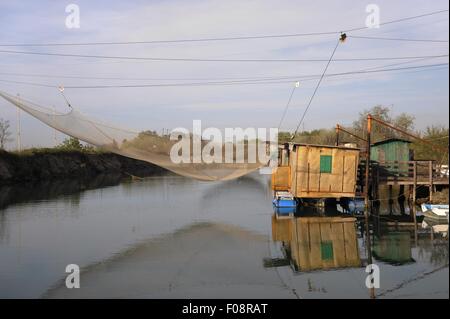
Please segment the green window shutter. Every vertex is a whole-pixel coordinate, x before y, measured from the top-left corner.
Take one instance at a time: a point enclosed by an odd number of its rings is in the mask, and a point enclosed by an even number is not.
[[[320,158],[320,173],[331,173],[332,171],[332,156],[330,155],[321,155]]]
[[[333,250],[333,243],[330,241],[324,241],[326,242],[321,242],[321,256],[322,260],[326,260],[325,261],[334,259]]]

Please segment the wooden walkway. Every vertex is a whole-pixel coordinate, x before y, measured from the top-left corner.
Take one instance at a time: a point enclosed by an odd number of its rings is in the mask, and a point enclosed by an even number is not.
[[[443,171],[442,166],[437,165],[435,161],[407,161],[405,162],[395,161],[393,162],[387,162],[375,163],[374,166],[373,174],[375,174],[374,179],[378,183],[390,185],[448,185],[449,183],[448,171],[447,174]]]
[[[393,161],[391,162],[371,162],[370,173],[370,179],[369,183],[372,189],[377,189],[380,185],[397,186],[407,186],[411,187],[414,193],[416,192],[418,186],[428,186],[430,193],[430,199],[432,199],[433,192],[435,192],[435,186],[449,186],[449,180],[448,171],[444,171],[444,166],[439,165],[434,161]],[[365,164],[363,160],[359,168],[358,179],[359,179],[358,183],[362,190],[362,185],[364,185],[364,176]],[[415,194],[413,195],[413,199],[415,199]]]

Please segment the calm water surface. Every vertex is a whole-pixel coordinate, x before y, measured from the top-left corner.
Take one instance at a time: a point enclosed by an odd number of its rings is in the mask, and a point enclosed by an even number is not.
[[[228,182],[200,182],[176,176],[153,177],[140,181],[116,183],[110,181],[93,185],[63,183],[25,188],[0,188],[2,202],[0,212],[0,298],[92,298],[101,297],[124,298],[369,298],[369,291],[365,285],[368,256],[363,223],[347,219],[343,222],[330,220],[331,211],[313,212],[298,216],[275,216],[272,207],[270,185],[266,176],[255,175]],[[448,243],[440,239],[431,240],[428,236],[418,236],[417,240],[410,230],[372,225],[372,260],[381,268],[380,287],[376,292],[378,298],[449,298]],[[68,290],[65,286],[65,269],[68,264],[78,264],[81,269],[81,288]],[[106,187],[89,189],[112,184]]]

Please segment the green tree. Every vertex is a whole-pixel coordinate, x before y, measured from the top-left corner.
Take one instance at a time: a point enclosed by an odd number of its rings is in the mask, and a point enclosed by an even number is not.
[[[359,119],[353,122],[353,129],[356,134],[357,135],[365,138],[367,134],[367,117],[370,113],[374,118],[379,119],[405,131],[411,132],[414,128],[414,123],[415,117],[408,114],[402,113],[395,117],[392,116],[390,108],[378,105],[359,113]],[[372,142],[394,137],[402,137],[402,133],[375,122],[373,122],[372,131]]]
[[[394,126],[406,131],[411,131],[414,129],[414,125],[415,117],[411,115],[404,113],[402,113],[396,117],[393,121]]]
[[[432,126],[427,128],[421,135],[423,139],[433,144],[425,143],[417,140],[413,142],[412,147],[416,160],[434,160],[441,164],[448,163],[449,132],[448,128],[441,126]]]
[[[82,145],[78,139],[73,137],[68,137],[70,138],[66,138],[62,143],[57,146],[56,147],[56,148],[67,151],[85,151],[91,148]]]
[[[315,144],[330,145],[334,145],[336,137],[334,129],[317,129],[310,131],[305,131],[297,133],[293,141],[298,143]]]

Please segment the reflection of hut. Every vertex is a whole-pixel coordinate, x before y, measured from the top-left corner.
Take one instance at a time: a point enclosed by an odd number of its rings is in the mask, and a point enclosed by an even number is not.
[[[414,259],[412,258],[411,245],[411,236],[409,232],[393,232],[381,236],[377,238],[375,238],[373,248],[373,254],[376,259],[382,261],[395,265],[399,265],[407,263],[414,262]]]
[[[359,267],[361,264],[357,242],[355,222],[355,218],[337,217],[299,217],[301,218],[280,219],[272,218],[273,239],[277,241],[283,241],[290,252],[290,258],[299,271],[309,271],[323,269],[328,269],[350,267]]]
[[[290,191],[296,198],[329,198],[354,197],[356,190],[357,170],[359,162],[359,149],[343,147],[320,145],[298,144],[289,144],[280,153],[279,167],[272,177],[272,186],[274,190],[279,190]]]
[[[272,217],[272,240],[275,241],[289,242],[291,241],[292,229],[292,217],[284,218],[280,218],[276,217],[279,215],[274,214]]]

